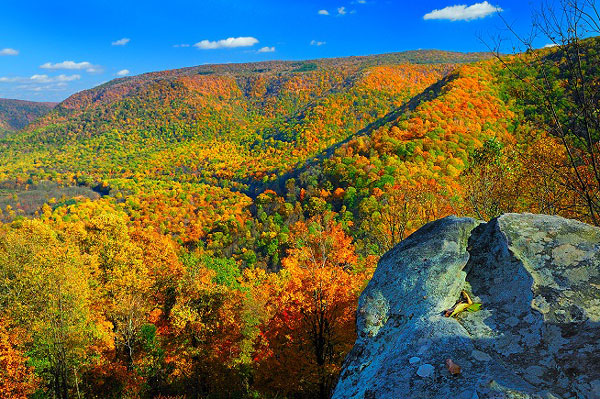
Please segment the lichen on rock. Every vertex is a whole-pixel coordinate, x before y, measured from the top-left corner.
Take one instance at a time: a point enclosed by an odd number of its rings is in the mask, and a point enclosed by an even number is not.
[[[578,222],[554,216],[523,214],[507,214],[486,223],[467,218],[448,217],[426,225],[382,257],[373,278],[361,296],[357,316],[358,339],[343,368],[334,398],[520,398],[600,398],[600,229]],[[463,312],[455,318],[443,317],[443,311],[454,305],[463,289],[467,290],[475,302],[484,303],[479,312]],[[452,376],[445,366],[445,359],[452,359],[462,367],[460,376]]]

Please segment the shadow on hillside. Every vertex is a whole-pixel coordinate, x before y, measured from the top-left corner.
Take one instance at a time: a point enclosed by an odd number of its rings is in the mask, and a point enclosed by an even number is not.
[[[281,195],[285,192],[285,185],[286,181],[292,178],[297,179],[304,174],[308,172],[314,175],[322,175],[319,166],[322,161],[334,155],[335,151],[356,138],[369,135],[374,131],[386,125],[395,121],[407,112],[413,111],[421,104],[434,99],[440,94],[444,86],[457,78],[457,74],[451,74],[431,85],[401,106],[390,112],[384,116],[369,124],[360,130],[350,135],[345,139],[330,146],[323,150],[318,154],[308,159],[301,165],[281,175],[275,170],[266,173],[280,175],[276,181],[265,184],[249,177],[246,181],[242,182],[249,187],[243,192],[250,197],[254,198],[265,190],[272,190]]]

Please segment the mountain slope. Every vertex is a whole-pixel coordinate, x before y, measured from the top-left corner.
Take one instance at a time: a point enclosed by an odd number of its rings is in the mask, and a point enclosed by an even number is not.
[[[489,54],[465,54],[434,51],[417,51],[374,56],[294,62],[272,62],[252,64],[201,66],[119,79],[72,96],[34,124],[17,134],[0,141],[0,179],[9,190],[22,190],[25,184],[49,188],[44,182],[50,180],[64,186],[82,185],[108,196],[101,201],[116,201],[138,223],[152,226],[185,242],[212,241],[217,232],[232,237],[231,225],[222,224],[235,214],[239,224],[251,216],[253,199],[270,187],[304,202],[325,192],[348,189],[342,178],[316,177],[312,170],[329,171],[326,161],[334,148],[357,136],[369,137],[379,128],[407,115],[419,105],[435,99],[456,74],[455,69],[463,63],[489,58]],[[360,194],[348,209],[358,215],[361,201],[370,197],[372,189],[383,185],[376,184],[361,188]],[[269,267],[278,268],[278,257],[266,248]],[[219,251],[231,254],[241,251],[241,245],[227,246]],[[286,189],[287,183],[302,175],[294,188]],[[28,214],[16,199],[10,206]],[[331,197],[329,206],[338,209],[341,202]],[[299,195],[302,188],[310,196]],[[70,201],[67,195],[59,205]],[[40,195],[40,208],[45,196]]]
[[[186,181],[245,186],[255,179],[270,178],[303,162],[306,158],[362,129],[398,107],[454,69],[454,63],[486,58],[488,54],[465,54],[430,51],[421,51],[386,55],[300,62],[272,62],[253,64],[202,66],[148,74],[116,80],[72,96],[22,134],[6,143],[5,147],[18,150],[45,159],[52,152],[54,169],[59,173],[74,170],[89,172],[96,178],[118,177],[145,169],[144,173],[160,177],[166,168]]]
[[[57,103],[34,102],[8,99],[0,99],[0,134],[13,131],[16,131],[24,128],[35,120],[48,113]]]

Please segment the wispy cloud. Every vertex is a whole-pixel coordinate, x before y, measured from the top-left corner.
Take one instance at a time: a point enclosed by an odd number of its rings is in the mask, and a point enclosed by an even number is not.
[[[130,41],[130,38],[124,38],[117,40],[111,43],[114,46],[123,46],[127,45]]]
[[[449,6],[442,9],[436,9],[424,15],[423,19],[428,20],[439,20],[462,21],[470,21],[486,17],[494,13],[503,11],[502,8],[492,5],[486,1],[480,3],[476,3],[470,6],[464,5],[459,5]]]
[[[82,70],[90,68],[94,65],[86,61],[82,62],[66,61],[58,63],[52,63],[48,62],[40,66],[40,68],[44,69],[57,70],[61,69],[72,70]]]
[[[0,77],[0,82],[5,83],[55,83],[60,82],[64,83],[81,79],[81,77],[79,74],[71,75],[66,75],[62,74],[57,76],[52,77],[45,74],[35,74],[29,77]]]
[[[251,37],[238,37],[234,38],[233,37],[229,38],[216,41],[203,40],[195,44],[193,46],[203,50],[208,50],[226,48],[249,47],[253,46],[259,42],[257,38]]]
[[[59,92],[65,91],[69,89],[69,82],[73,82],[82,78],[79,74],[69,75],[62,74],[55,76],[50,76],[46,74],[35,74],[28,77],[17,76],[15,77],[0,77],[0,84],[5,83],[10,84],[3,90],[8,90],[8,92],[22,92],[27,91],[36,93]]]
[[[325,16],[329,15],[329,11],[324,9],[322,9],[318,11],[318,14],[321,15],[325,15]]]
[[[121,77],[126,76],[130,74],[130,71],[127,69],[123,69],[121,70],[116,73],[116,77],[117,76]]]
[[[275,46],[271,47],[266,46],[261,48],[258,51],[258,53],[266,53],[275,52],[276,50]]]
[[[326,42],[324,41],[311,40],[310,45],[313,46],[321,46],[326,44]]]
[[[347,13],[346,7],[342,6],[338,8],[337,9],[338,15],[346,15]]]
[[[0,50],[0,56],[15,56],[19,54],[19,51],[11,48],[5,48]]]
[[[45,93],[50,92],[57,92],[64,91],[68,89],[68,85],[62,81],[57,83],[53,83],[44,85],[18,85],[13,88],[19,91],[32,91],[37,93],[41,92]]]
[[[94,65],[87,61],[81,62],[68,61],[64,61],[59,63],[54,63],[47,62],[39,67],[43,69],[54,70],[84,70],[90,73],[101,72],[102,70],[101,66]]]
[[[68,82],[81,79],[81,76],[78,74],[70,75],[66,75],[62,74],[54,77],[51,77],[45,74],[38,74],[30,76],[30,80],[41,83],[64,82]]]
[[[183,48],[190,47],[190,44],[176,44],[174,45],[173,46],[173,47],[178,48]]]

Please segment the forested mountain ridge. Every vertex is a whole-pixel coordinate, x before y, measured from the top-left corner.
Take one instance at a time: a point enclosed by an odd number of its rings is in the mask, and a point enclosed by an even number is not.
[[[20,130],[24,128],[35,120],[49,112],[57,103],[36,102],[7,99],[0,99],[0,135],[10,132]]]
[[[231,184],[231,180],[248,182],[252,176],[261,178],[288,170],[323,148],[346,138],[348,132],[358,131],[397,107],[453,69],[453,64],[439,62],[460,62],[486,58],[490,54],[464,54],[433,51],[419,51],[386,55],[300,62],[273,62],[250,64],[203,66],[123,78],[72,96],[16,140],[47,145],[51,148],[71,143],[90,144],[92,157],[114,143],[122,143],[122,136],[156,154],[162,149],[171,152],[174,146],[197,146],[197,152],[208,152],[208,158],[185,163],[188,154],[179,157],[183,164],[171,166],[185,168],[194,175],[204,174],[198,181],[207,180],[212,183],[224,176],[225,184]],[[214,152],[209,148],[227,143],[230,159],[215,168],[206,165],[214,162]],[[260,164],[245,165],[243,171],[239,171],[239,158],[247,159],[255,157]],[[139,148],[130,148],[131,156],[139,156]],[[337,110],[330,114],[327,110]]]
[[[454,64],[474,62],[493,57],[491,53],[464,53],[433,50],[418,50],[396,53],[375,55],[334,58],[299,61],[272,61],[236,64],[213,64],[156,72],[151,72],[135,76],[116,79],[92,89],[77,93],[61,103],[62,107],[69,109],[81,108],[81,104],[111,101],[124,95],[134,88],[162,80],[174,80],[185,77],[194,77],[198,75],[232,75],[243,78],[251,78],[256,75],[267,74],[279,74],[307,72],[312,70],[337,68],[357,70],[379,65],[410,64]],[[105,94],[112,91],[116,92],[111,94]]]
[[[570,50],[558,47],[494,60],[487,54],[461,54],[430,51],[315,61],[203,66],[118,79],[70,97],[36,123],[0,141],[0,292],[0,352],[14,361],[16,376],[3,377],[15,392],[65,399],[78,392],[89,398],[242,397],[326,398],[334,385],[344,357],[353,344],[356,301],[379,257],[423,224],[450,214],[467,214],[487,219],[504,212],[545,212],[591,221],[582,193],[572,183],[593,177],[593,167],[582,143],[555,132],[531,85],[544,76],[530,60],[565,58],[550,70],[556,91],[566,86],[561,67],[568,64]],[[594,66],[596,41],[590,39],[582,48]],[[569,117],[572,110],[564,106],[560,114]],[[593,179],[584,189],[594,190]]]

